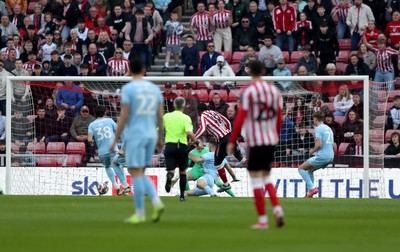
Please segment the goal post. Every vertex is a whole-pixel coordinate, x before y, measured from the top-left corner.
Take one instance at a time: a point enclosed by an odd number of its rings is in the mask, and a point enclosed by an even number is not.
[[[263,77],[263,79],[272,83],[277,83],[281,81],[294,83],[297,89],[289,90],[282,90],[283,97],[294,97],[305,96],[315,93],[302,88],[301,83],[306,82],[317,82],[321,84],[323,81],[344,82],[349,82],[353,81],[362,83],[364,107],[363,109],[364,119],[363,129],[364,135],[363,154],[362,161],[363,165],[362,176],[358,179],[363,180],[363,192],[362,197],[366,198],[370,198],[370,180],[371,174],[370,163],[371,159],[370,155],[370,134],[371,110],[376,109],[378,105],[371,106],[376,100],[376,94],[371,100],[371,93],[381,91],[386,93],[382,96],[387,103],[388,91],[388,85],[380,85],[377,89],[377,86],[370,83],[368,76],[294,76],[290,77]],[[13,83],[18,82],[23,82],[27,85],[35,83],[77,82],[83,83],[88,91],[95,93],[106,94],[110,96],[118,96],[123,85],[132,79],[129,77],[66,77],[56,76],[52,77],[44,76],[39,77],[21,76],[9,76],[7,87],[7,125],[6,130],[7,134],[6,143],[6,182],[5,193],[12,193],[12,185],[11,181],[16,178],[13,175],[13,166],[12,161],[13,157],[12,146],[13,143],[11,138],[12,132],[11,115],[13,115],[12,102]],[[164,84],[168,82],[174,85],[181,83],[227,82],[235,83],[230,86],[228,92],[235,95],[239,98],[239,88],[243,87],[252,80],[250,77],[176,77],[162,76],[160,77],[144,77],[145,80],[151,81],[157,84],[162,88]],[[378,156],[373,160],[377,160],[375,166],[383,168],[383,156]],[[114,116],[118,118],[118,108]],[[379,108],[385,111],[387,108]],[[384,139],[382,134],[382,145]],[[36,111],[33,107],[31,111]],[[293,98],[290,102],[293,103]]]

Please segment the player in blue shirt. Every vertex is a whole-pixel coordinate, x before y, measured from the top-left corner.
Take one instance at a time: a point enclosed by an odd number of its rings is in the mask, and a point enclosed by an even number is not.
[[[318,188],[314,184],[314,171],[325,168],[333,161],[334,155],[333,145],[334,141],[334,136],[331,128],[323,123],[324,117],[324,113],[320,111],[313,113],[313,120],[315,127],[315,147],[309,151],[310,156],[316,154],[300,165],[298,170],[300,175],[301,175],[307,186],[307,193],[306,197],[311,198],[318,193]]]
[[[149,195],[153,204],[153,222],[158,222],[164,209],[164,206],[156,192],[154,185],[151,181],[145,174],[145,168],[151,165],[152,157],[156,146],[160,152],[163,145],[162,140],[162,134],[164,131],[162,120],[163,112],[163,98],[159,87],[148,81],[143,80],[145,69],[143,62],[140,59],[136,58],[131,60],[130,64],[133,80],[122,87],[121,94],[121,114],[119,119],[114,141],[110,147],[112,149],[116,144],[117,139],[119,139],[126,125],[127,125],[125,144],[126,160],[128,171],[132,175],[133,183],[134,199],[136,210],[134,214],[124,221],[133,224],[145,222],[145,193]]]
[[[214,156],[217,145],[217,143],[210,140],[209,147],[210,152],[206,153],[200,157],[195,156],[193,153],[189,153],[189,156],[192,161],[196,163],[202,163],[202,167],[205,174],[196,181],[196,188],[187,192],[188,196],[198,196],[207,194],[213,197],[217,196],[215,191],[213,189],[213,184],[217,181],[219,177],[217,169],[214,163]]]
[[[95,111],[97,119],[88,125],[88,142],[92,144],[96,143],[100,160],[105,167],[108,176],[113,185],[116,189],[118,195],[123,195],[130,192],[130,188],[126,181],[126,177],[121,167],[117,166],[113,166],[111,169],[111,164],[118,151],[118,147],[116,145],[111,151],[109,148],[112,142],[115,137],[115,133],[117,126],[115,122],[110,118],[104,117],[105,109],[103,106],[96,106]],[[115,174],[116,174],[120,181],[122,185],[122,191],[116,181]]]

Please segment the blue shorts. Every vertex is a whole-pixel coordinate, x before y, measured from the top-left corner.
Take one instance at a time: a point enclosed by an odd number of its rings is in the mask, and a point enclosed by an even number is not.
[[[152,163],[152,158],[155,151],[157,142],[157,138],[149,138],[145,139],[134,139],[130,141],[127,141],[126,146],[125,152],[127,168],[142,168],[149,167]]]
[[[204,180],[207,184],[209,186],[212,188],[215,182],[215,178],[211,175],[210,174],[206,174],[204,175],[197,180]],[[193,193],[196,196],[207,195],[206,191],[198,188],[199,187],[195,187]]]
[[[309,164],[313,167],[317,169],[325,168],[330,164],[332,163],[333,159],[334,158],[318,158],[317,156],[313,156],[307,160]]]
[[[102,155],[100,155],[99,158],[101,162],[105,167],[105,168],[109,168],[111,166],[113,158],[114,159],[116,155],[116,153],[114,152],[110,153],[109,153]]]

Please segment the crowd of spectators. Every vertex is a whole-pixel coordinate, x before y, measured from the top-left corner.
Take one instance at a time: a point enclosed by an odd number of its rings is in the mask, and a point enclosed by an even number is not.
[[[174,71],[181,71],[183,65],[185,76],[246,76],[248,62],[258,59],[264,63],[266,75],[280,76],[335,75],[369,75],[371,80],[388,83],[389,89],[394,90],[399,67],[398,58],[400,39],[396,29],[400,29],[400,1],[356,0],[262,0],[258,1],[244,0],[201,0],[191,1],[195,10],[186,28],[182,21],[182,0],[121,0],[117,1],[95,0],[43,0],[33,1],[0,1],[1,24],[0,55],[0,116],[6,116],[5,88],[7,75],[30,76],[123,76],[129,73],[129,59],[140,57],[149,71],[154,65],[154,59],[160,52],[161,46],[166,45],[166,56],[163,72],[170,71],[169,61],[172,54],[174,59]],[[79,125],[83,127],[92,116],[98,95],[91,94],[83,87],[71,82],[57,83],[52,89],[26,85],[15,82],[13,88],[13,124],[16,129],[13,138],[25,145],[33,132],[18,126],[32,123],[26,117],[27,100],[32,96],[36,113],[36,141],[85,141],[79,130],[73,130],[69,124],[76,125],[75,119],[80,118]],[[335,143],[354,142],[354,131],[363,127],[362,83],[302,82],[301,86],[307,90],[320,93],[319,98],[307,96],[296,98],[293,108],[286,107],[284,118],[284,127],[281,136],[281,155],[306,154],[310,143],[291,142],[294,139],[305,139],[312,135],[309,119],[313,111],[322,110],[326,112],[327,123],[335,130]],[[181,90],[173,90],[175,84],[165,83],[164,90],[166,111],[172,111],[172,100],[180,94],[187,100],[185,111],[191,118],[196,130],[198,117],[197,107],[200,102],[197,92],[198,85],[191,83],[184,84]],[[233,121],[238,104],[228,104],[217,90],[229,92],[238,88],[231,82],[216,83],[204,82],[210,109],[218,111]],[[393,98],[393,107],[389,109],[386,130],[399,130],[400,118],[400,97]],[[280,81],[276,83],[283,91],[289,92],[292,86],[291,82]],[[53,118],[52,126],[40,128],[42,118]],[[64,125],[62,130],[53,135],[45,131],[56,132],[57,123]],[[94,152],[88,144],[87,159],[93,158]],[[335,118],[345,118],[340,122],[335,122]],[[235,54],[241,57],[234,62]]]

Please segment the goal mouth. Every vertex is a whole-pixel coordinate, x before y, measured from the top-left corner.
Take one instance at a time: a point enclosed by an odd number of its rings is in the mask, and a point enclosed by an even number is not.
[[[369,76],[294,76],[290,77],[263,77],[263,79],[279,88],[284,100],[284,117],[292,121],[293,126],[292,139],[286,142],[282,140],[277,148],[274,168],[296,168],[309,157],[308,152],[314,145],[314,134],[312,112],[321,110],[341,124],[345,124],[347,112],[342,115],[334,114],[341,109],[335,108],[335,98],[341,86],[347,86],[351,94],[357,91],[364,104],[362,110],[364,123],[358,125],[363,135],[362,151],[355,155],[345,154],[347,148],[354,140],[354,131],[342,132],[340,128],[334,146],[336,155],[331,167],[336,168],[358,167],[362,169],[365,189],[369,186],[367,182],[375,171],[379,177],[379,169],[392,166],[391,159],[382,155],[388,143],[385,129],[387,110],[391,107],[393,96],[391,90],[394,83],[376,83],[369,81]],[[131,81],[131,77],[51,77],[9,76],[7,88],[7,133],[6,148],[7,176],[11,176],[13,167],[80,167],[89,166],[100,167],[96,155],[88,156],[87,145],[71,144],[76,142],[60,137],[55,141],[41,138],[38,129],[39,119],[38,108],[46,107],[47,98],[52,98],[55,106],[64,104],[63,99],[56,96],[61,92],[83,96],[84,101],[79,108],[71,109],[70,103],[65,109],[65,113],[72,118],[81,114],[81,107],[86,106],[92,116],[96,106],[105,106],[107,115],[116,121],[119,117],[121,88],[126,83]],[[214,103],[213,99],[221,99],[232,108],[240,106],[241,91],[249,85],[251,77],[164,77],[144,77],[143,79],[156,83],[165,93],[170,92],[207,104]],[[16,84],[21,91],[23,86],[29,87],[29,94],[23,99],[12,91]],[[155,153],[151,166],[160,167],[165,166],[163,155]],[[171,112],[171,102],[175,96],[165,94],[165,112]],[[26,120],[20,124],[16,123],[14,114],[17,110]],[[241,166],[240,162],[229,156],[228,161],[234,166]],[[50,126],[44,130],[61,130]],[[70,129],[66,128],[64,133],[71,136]],[[244,150],[247,144],[241,141],[240,145]],[[44,125],[51,122],[45,119]],[[209,85],[216,89],[208,89]],[[96,161],[91,163],[91,157]],[[73,87],[67,86],[71,82]]]

